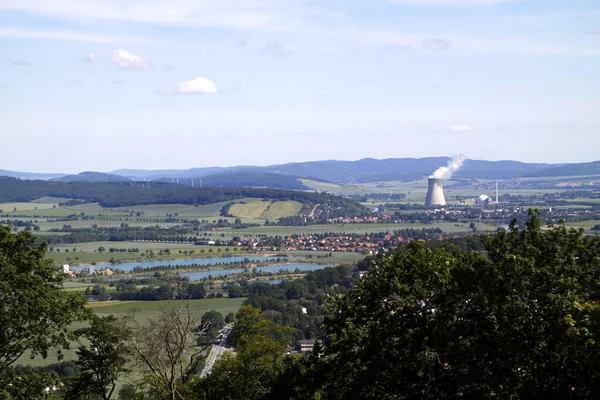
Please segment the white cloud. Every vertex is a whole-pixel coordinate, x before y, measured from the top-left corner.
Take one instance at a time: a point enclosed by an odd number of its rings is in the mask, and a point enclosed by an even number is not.
[[[158,91],[159,94],[171,95],[182,94],[214,94],[218,93],[218,89],[215,83],[207,78],[201,77],[197,77],[197,78],[190,80],[182,82],[174,86],[163,89]]]
[[[289,56],[289,52],[282,43],[275,41],[268,41],[260,50],[261,53],[264,54],[280,58],[284,58]]]
[[[451,47],[451,42],[443,39],[425,39],[423,42],[422,48],[427,50],[442,51],[447,50]]]
[[[277,0],[166,0],[138,1],[124,0],[26,0],[10,1],[0,0],[0,10],[18,10],[59,16],[63,18],[77,19],[88,18],[111,20],[164,23],[191,26],[243,28],[244,29],[283,28],[298,20],[298,15],[310,12],[311,8],[304,5],[305,0],[288,0],[284,2]]]
[[[469,125],[463,124],[458,124],[450,127],[450,131],[451,130],[455,132],[465,132],[474,131],[477,129],[474,127]]]
[[[151,68],[151,63],[146,60],[142,57],[138,55],[131,53],[126,50],[120,49],[115,51],[114,51],[110,59],[114,63],[121,69],[147,69]]]

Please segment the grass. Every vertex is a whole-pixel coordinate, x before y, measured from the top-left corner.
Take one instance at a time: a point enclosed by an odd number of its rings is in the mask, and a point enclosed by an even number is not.
[[[229,210],[229,213],[234,216],[241,218],[247,218],[254,219],[258,218],[266,211],[267,207],[271,205],[271,201],[255,201],[249,203],[232,205]]]
[[[104,315],[113,314],[119,316],[123,315],[132,309],[137,309],[136,318],[141,324],[145,324],[151,319],[156,318],[162,309],[173,307],[180,307],[183,303],[183,301],[172,300],[174,301],[125,301],[121,302],[117,301],[88,303],[88,306],[93,310],[100,315]],[[198,310],[203,313],[212,310],[216,310],[225,316],[229,312],[235,313],[246,298],[237,298],[235,299],[224,298],[220,299],[212,299],[190,300],[191,309]],[[38,357],[31,359],[29,354],[25,354],[17,360],[16,364],[36,366],[41,366],[59,362],[58,357],[56,353],[51,352],[46,359]],[[76,344],[72,344],[69,350],[63,350],[64,360],[75,360],[77,357],[75,352],[76,348]],[[72,324],[71,329],[77,329],[84,326],[82,323]]]
[[[282,217],[292,216],[297,215],[302,208],[302,203],[295,201],[266,201],[254,199],[246,199],[243,204],[239,203],[232,205],[229,210],[230,214],[236,217],[248,220],[263,220],[267,219],[276,220]]]
[[[15,202],[11,203],[0,203],[0,209],[4,213],[16,212],[27,211],[38,211],[48,209],[53,209],[53,205],[54,206],[58,207],[58,203],[44,203],[22,202]]]
[[[303,207],[302,203],[295,201],[277,201],[270,204],[269,208],[259,217],[262,218],[274,220],[284,217],[297,215]]]
[[[102,314],[123,314],[132,309],[138,310],[140,314],[145,313],[158,314],[161,310],[173,307],[181,307],[186,302],[182,300],[167,300],[165,301],[115,301],[97,302],[89,303],[89,307],[97,313]],[[230,312],[236,312],[246,298],[218,298],[216,299],[211,299],[189,300],[190,308],[204,312],[215,310],[225,315]]]
[[[142,242],[90,242],[83,243],[53,246],[54,251],[46,253],[47,257],[60,264],[68,263],[73,264],[79,263],[82,264],[94,262],[109,262],[111,258],[124,262],[131,261],[151,261],[171,259],[194,258],[208,256],[226,256],[224,251],[220,253],[211,246],[199,246],[188,243],[143,242]],[[122,249],[138,248],[141,251],[137,253],[131,252],[117,252],[111,253],[108,251],[111,247]],[[152,250],[155,254],[154,258],[141,257],[145,254],[145,250]],[[160,256],[156,253],[169,248],[170,253]],[[103,247],[107,250],[102,253],[97,251],[99,247]],[[193,250],[195,254],[183,254],[184,251],[190,251]],[[238,254],[233,251],[235,247],[230,247],[232,254]],[[213,254],[208,252],[209,249],[213,250]],[[206,250],[203,255],[200,250]],[[118,268],[118,264],[114,266]]]

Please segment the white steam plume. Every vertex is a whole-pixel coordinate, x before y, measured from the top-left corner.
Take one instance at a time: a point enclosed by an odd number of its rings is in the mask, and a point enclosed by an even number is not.
[[[451,178],[453,174],[461,168],[463,164],[466,159],[466,157],[462,155],[458,155],[460,156],[455,156],[448,162],[447,166],[440,167],[429,177],[431,178],[442,179],[447,180]]]

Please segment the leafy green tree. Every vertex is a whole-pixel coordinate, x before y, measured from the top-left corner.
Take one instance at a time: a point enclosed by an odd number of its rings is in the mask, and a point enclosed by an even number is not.
[[[359,398],[414,399],[559,399],[587,399],[600,397],[600,310],[597,303],[600,298],[600,240],[560,226],[544,231],[539,218],[532,212],[525,230],[519,230],[514,220],[508,232],[500,232],[494,237],[482,237],[487,254],[447,247],[428,251],[421,242],[412,242],[405,251],[384,259],[370,269],[366,277],[344,296],[332,299],[327,308],[325,346],[316,368],[323,373],[310,375],[321,380],[318,385],[328,399]]]
[[[78,293],[64,291],[62,286],[64,277],[59,268],[45,258],[46,244],[34,246],[36,237],[28,232],[11,233],[7,227],[0,226],[0,305],[0,374],[26,352],[30,352],[32,357],[39,355],[46,359],[49,351],[53,350],[62,358],[61,348],[68,348],[74,334],[68,328],[73,322],[86,319],[90,312],[85,309],[85,299]]]
[[[43,372],[38,372],[26,374],[17,374],[13,368],[9,367],[0,374],[0,399],[12,400],[13,399],[29,399],[33,400],[44,399],[64,399],[64,393],[62,389],[64,385],[64,380],[55,371]]]
[[[232,341],[236,347],[236,357],[226,353],[222,360],[216,362],[211,373],[206,378],[201,380],[194,385],[194,389],[203,399],[235,399],[244,400],[268,398],[275,380],[282,370],[283,355],[291,337],[292,329],[288,327],[275,324],[262,316],[259,309],[246,305],[237,312],[232,333]]]
[[[224,320],[222,314],[214,310],[210,310],[202,315],[201,320],[201,325],[209,327],[202,336],[199,337],[198,342],[199,345],[207,345],[212,344],[215,340],[221,328],[225,325]]]
[[[77,364],[81,366],[81,373],[74,380],[69,394],[71,398],[80,398],[90,395],[96,395],[105,400],[111,399],[116,386],[118,378],[130,370],[127,365],[129,361],[129,351],[125,344],[130,334],[129,330],[114,316],[100,317],[94,315],[90,322],[90,326],[76,331],[77,340],[80,346],[76,352],[78,356]]]

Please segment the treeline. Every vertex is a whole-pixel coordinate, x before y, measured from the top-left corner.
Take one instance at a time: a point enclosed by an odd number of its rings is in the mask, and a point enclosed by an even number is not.
[[[277,324],[293,328],[292,337],[295,341],[303,339],[311,339],[319,337],[323,333],[319,326],[323,318],[323,307],[326,297],[343,294],[357,282],[358,276],[354,271],[354,267],[344,266],[338,266],[312,271],[300,279],[286,281],[276,284],[257,282],[250,284],[246,282],[240,282],[236,284],[228,284],[224,286],[230,297],[248,297],[244,304],[259,308],[265,318]]]
[[[292,200],[303,203],[322,204],[330,204],[333,209],[340,207],[359,213],[365,212],[365,208],[349,199],[321,193],[263,188],[231,187],[204,187],[198,188],[159,182],[64,182],[33,180],[7,179],[0,179],[0,202],[26,202],[45,197],[57,197],[73,199],[80,199],[98,203],[104,207],[119,207],[149,204],[186,204],[203,205],[234,200],[247,197],[260,198],[283,201]]]
[[[187,277],[182,277],[172,274],[163,274],[157,273],[153,278],[146,281],[145,286],[140,288],[137,285],[145,284],[134,279],[122,280],[116,281],[114,284],[116,291],[109,293],[111,299],[126,300],[156,301],[178,299],[202,299],[206,297],[206,291],[205,286],[201,283],[191,283]],[[106,288],[100,285],[96,285],[89,294],[95,295],[99,295],[103,300],[108,298],[108,293],[94,293],[94,290],[101,290]]]
[[[350,195],[349,198],[359,202],[376,201],[399,200],[406,199],[406,193],[369,193],[367,194],[362,194]]]

